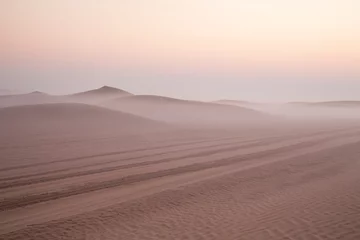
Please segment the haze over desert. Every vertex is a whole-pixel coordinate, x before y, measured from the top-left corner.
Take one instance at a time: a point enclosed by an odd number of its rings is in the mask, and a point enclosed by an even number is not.
[[[360,240],[360,1],[349,0],[99,0],[0,0],[0,240]]]
[[[245,106],[238,106],[236,101],[213,103],[189,101],[159,96],[137,96],[119,89],[106,86],[77,94],[61,96],[38,93],[2,96],[0,112],[1,147],[0,190],[0,233],[1,239],[356,239],[360,237],[360,213],[359,208],[360,194],[358,190],[359,172],[360,121],[352,115],[337,119],[338,108],[347,106],[336,104],[332,117],[310,116],[306,119],[252,110],[249,102]]]

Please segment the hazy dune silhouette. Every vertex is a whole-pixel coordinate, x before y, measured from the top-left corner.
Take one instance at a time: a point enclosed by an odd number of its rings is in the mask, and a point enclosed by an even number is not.
[[[7,89],[0,89],[0,96],[12,95],[19,94],[21,93],[18,91]]]
[[[61,96],[55,96],[47,94],[42,92],[36,91],[33,92],[24,94],[20,94],[10,95],[0,96],[0,107],[7,107],[25,105],[43,104],[67,102],[68,100],[65,98]]]
[[[11,95],[11,91],[6,89],[0,89],[0,96],[3,95]]]
[[[30,93],[22,94],[6,95],[0,96],[0,107],[4,107],[26,105],[42,104],[55,103],[78,103],[97,104],[111,99],[116,98],[127,96],[131,96],[133,94],[120,89],[107,86],[104,86],[100,88],[78,93],[67,95],[52,95],[39,91],[35,91]]]
[[[256,104],[248,101],[233,100],[229,100],[223,99],[221,100],[214,101],[211,103],[225,104],[239,106],[246,106]]]
[[[310,117],[315,118],[321,118],[344,119],[354,119],[360,118],[360,110],[359,112],[360,105],[360,101],[329,101],[325,102],[291,102],[282,106],[282,114],[288,114],[296,116],[301,116],[306,118]]]
[[[360,107],[360,101],[327,101],[325,102],[293,102],[289,104],[291,104],[305,106],[324,107],[346,107],[356,107],[354,108]]]
[[[128,92],[121,89],[116,88],[108,86],[103,86],[103,87],[96,89],[78,93],[66,96],[68,97],[73,101],[88,103],[100,103],[104,101],[106,101],[110,99],[128,96],[130,96],[134,94]]]
[[[263,113],[243,107],[196,101],[181,100],[167,97],[148,95],[136,95],[129,97],[114,99],[104,103],[103,106],[146,117],[157,120],[174,123],[184,124],[207,125],[241,125],[247,123],[265,120],[266,118],[270,119],[271,117]]]

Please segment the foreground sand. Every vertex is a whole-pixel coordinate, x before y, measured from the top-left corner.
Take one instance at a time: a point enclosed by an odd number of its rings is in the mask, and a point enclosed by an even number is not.
[[[290,127],[268,129],[229,131],[202,130],[194,131],[181,131],[143,136],[78,136],[64,135],[61,139],[44,135],[32,136],[31,140],[4,140],[1,148],[0,189],[0,239],[169,239],[250,239],[347,239],[351,240],[360,239],[360,126],[339,124],[334,126]]]

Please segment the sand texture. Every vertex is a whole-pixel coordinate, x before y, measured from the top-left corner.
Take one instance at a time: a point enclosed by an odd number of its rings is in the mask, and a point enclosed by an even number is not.
[[[143,134],[145,128],[153,129],[159,127],[161,123],[134,116],[79,104],[69,106],[62,112],[64,125],[57,125],[58,130],[49,130],[52,125],[41,124],[47,128],[14,134],[8,131],[6,138],[1,136],[0,199],[0,239],[8,240],[91,239],[107,240],[158,239],[208,239],[230,240],[234,239],[259,240],[283,239],[294,240],[353,240],[360,239],[360,126],[355,124],[332,124],[275,126],[271,128],[224,130],[169,129],[155,133],[151,132]],[[93,126],[110,118],[117,119],[125,128],[143,126],[142,130],[132,132],[112,131],[91,132],[66,130],[76,117],[75,111],[88,116],[93,121],[84,121]],[[2,128],[18,124],[25,109],[16,107],[2,109]],[[49,119],[49,108],[63,108],[64,104],[51,104],[33,107],[28,115],[28,121],[41,121],[43,113]],[[10,114],[17,116],[18,122],[9,122]]]

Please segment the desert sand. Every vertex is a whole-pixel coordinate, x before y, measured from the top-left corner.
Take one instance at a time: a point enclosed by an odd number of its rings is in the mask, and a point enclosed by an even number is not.
[[[115,88],[108,86],[105,85],[97,89],[87,91],[73,94],[64,96],[62,97],[68,98],[69,101],[73,101],[77,102],[86,103],[96,104],[101,103],[105,101],[117,98],[132,96],[133,94],[127,91],[121,89]]]
[[[252,123],[259,123],[259,119],[263,123],[265,118],[269,121],[274,121],[276,118],[262,112],[240,106],[236,106],[221,104],[207,102],[183,100],[160,96],[148,95],[134,95],[132,96],[116,98],[102,103],[101,106],[134,114],[144,117],[159,121],[184,125],[201,126],[207,125],[210,126],[219,126],[227,125],[238,126],[239,124]]]
[[[178,125],[165,122],[93,105],[66,101],[61,103],[23,104],[0,108],[0,154],[1,158],[0,175],[0,238],[5,240],[92,239],[106,240],[159,239],[273,240],[284,239],[295,240],[360,239],[360,161],[360,122],[351,119],[293,121],[289,119],[260,124],[268,121],[267,114],[256,111],[239,108],[239,112],[258,116],[259,120],[253,125],[243,124],[238,118],[238,125],[219,125],[215,127],[192,125]],[[141,103],[158,104],[152,97],[141,97]],[[165,102],[175,108],[179,104],[164,98]],[[162,114],[170,119],[173,110]],[[197,110],[203,109],[203,103],[195,105]],[[103,96],[97,93],[96,101]],[[192,110],[195,103],[190,102]],[[133,111],[144,111],[140,108]]]

